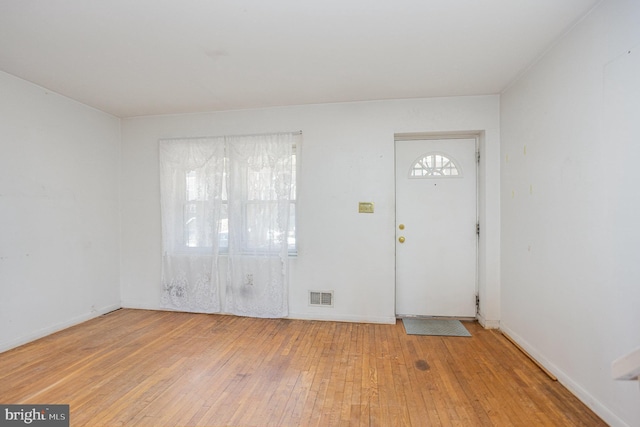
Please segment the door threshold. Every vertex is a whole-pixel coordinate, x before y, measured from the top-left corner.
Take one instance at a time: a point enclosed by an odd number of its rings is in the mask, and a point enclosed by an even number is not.
[[[477,321],[476,317],[452,316],[440,316],[418,315],[411,315],[397,314],[395,318],[400,319],[406,318],[409,319],[423,319],[446,320],[457,320],[461,321],[472,322]]]

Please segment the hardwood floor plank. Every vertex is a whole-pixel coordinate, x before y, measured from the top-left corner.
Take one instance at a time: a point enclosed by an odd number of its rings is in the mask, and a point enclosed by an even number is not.
[[[567,426],[605,426],[601,420],[559,383],[550,380],[539,368],[497,332],[482,329],[477,323],[464,323],[473,336],[469,338],[406,335],[401,321],[393,325],[342,323],[280,319],[254,319],[231,316],[133,310],[119,310],[0,354],[0,403],[61,403],[70,405],[72,426],[280,426],[498,426],[506,425]]]

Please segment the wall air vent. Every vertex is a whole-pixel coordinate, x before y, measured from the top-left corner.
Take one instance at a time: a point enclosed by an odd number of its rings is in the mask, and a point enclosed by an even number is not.
[[[316,306],[333,307],[333,291],[309,291],[309,306]]]

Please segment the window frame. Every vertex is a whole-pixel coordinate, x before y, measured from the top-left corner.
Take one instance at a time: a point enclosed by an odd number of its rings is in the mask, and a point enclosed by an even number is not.
[[[411,179],[448,179],[463,178],[463,171],[457,160],[448,154],[437,151],[430,151],[421,155],[414,160],[409,168],[408,177]],[[419,164],[424,164],[423,160],[433,156],[435,161],[437,161],[437,157],[439,156],[447,160],[449,164],[451,164],[456,173],[455,175],[439,174],[434,174],[416,175],[413,173],[417,170],[427,171],[428,170],[425,166],[419,169],[415,166]],[[442,167],[432,167],[431,170],[445,170],[444,164]]]
[[[205,202],[207,193],[205,190],[205,199],[189,199],[188,176],[193,170],[184,172],[184,200],[182,204],[182,215],[180,219],[180,224],[183,231],[181,239],[176,236],[175,252],[187,254],[202,254],[203,256],[212,255],[211,250],[213,246],[202,245],[192,246],[188,245],[189,235],[186,224],[191,220],[187,218],[187,206]],[[293,244],[288,244],[288,256],[293,257],[297,256],[299,244],[298,235],[298,211],[297,207],[298,195],[298,182],[300,163],[300,144],[293,144],[291,153],[293,165],[292,184],[292,198],[289,202],[290,206],[290,216],[293,211],[293,217],[289,224],[289,230],[286,235],[289,242],[289,235],[293,233]],[[241,202],[243,236],[241,240],[243,244],[242,251],[248,254],[267,254],[272,252],[265,250],[253,249],[246,246],[248,241],[247,206],[251,204],[258,204],[279,203],[275,199],[263,200],[249,200],[245,187]],[[228,176],[228,167],[229,158],[225,150],[224,167],[222,189],[223,196],[219,202],[226,207],[227,216],[219,220],[227,219],[227,234],[226,245],[220,245],[220,233],[218,233],[218,255],[225,255],[229,254],[229,234],[228,219],[229,206],[228,193],[226,188]]]

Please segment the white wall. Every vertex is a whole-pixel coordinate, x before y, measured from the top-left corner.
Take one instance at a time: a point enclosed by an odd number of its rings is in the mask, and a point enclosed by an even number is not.
[[[123,120],[122,233],[122,304],[127,307],[160,308],[160,272],[161,250],[158,169],[158,138],[257,133],[303,130],[303,140],[299,182],[298,227],[299,254],[293,261],[289,296],[291,317],[374,322],[393,322],[395,318],[395,282],[394,133],[484,130],[482,149],[485,154],[481,168],[482,214],[492,235],[481,241],[483,264],[480,275],[483,321],[496,326],[499,316],[499,96],[487,96],[300,106],[200,114],[133,118]],[[308,307],[307,290],[335,290],[334,308]],[[358,201],[375,202],[375,214],[358,214]]]
[[[502,328],[538,359],[568,387],[612,425],[640,426],[640,389],[637,382],[619,382],[611,379],[611,362],[640,346],[640,229],[638,222],[640,207],[640,38],[640,1],[611,0],[602,2],[501,97],[502,199]]]
[[[112,309],[119,307],[119,209],[120,123],[118,119],[90,108],[4,73],[0,73],[0,202],[0,351],[10,348]]]

